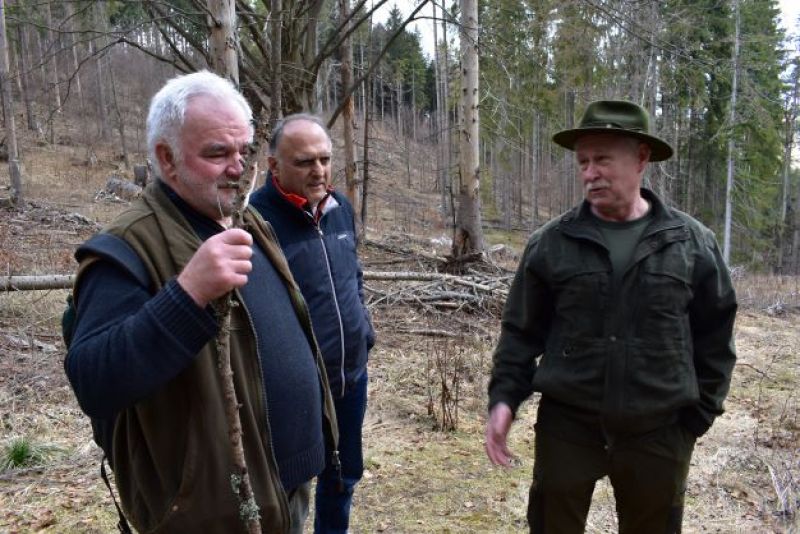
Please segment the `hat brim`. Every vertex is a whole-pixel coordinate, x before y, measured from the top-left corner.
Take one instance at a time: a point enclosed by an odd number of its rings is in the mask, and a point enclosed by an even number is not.
[[[657,137],[645,133],[637,132],[620,128],[598,127],[591,128],[578,128],[561,131],[553,135],[552,140],[557,144],[567,149],[574,151],[577,140],[581,137],[592,134],[614,134],[636,138],[646,143],[651,149],[651,153],[649,161],[656,162],[667,160],[673,155],[673,149],[668,143]]]

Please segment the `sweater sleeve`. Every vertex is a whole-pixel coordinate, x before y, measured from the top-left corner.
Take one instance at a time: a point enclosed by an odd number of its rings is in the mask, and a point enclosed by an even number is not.
[[[173,278],[154,296],[132,276],[111,262],[100,260],[89,267],[80,282],[76,329],[65,363],[66,372],[82,409],[91,417],[108,418],[129,407],[172,379],[188,366],[199,351],[215,335],[218,328],[213,315],[206,309],[200,309]]]
[[[534,267],[534,258],[538,243],[535,235],[526,248],[512,284],[502,315],[500,337],[493,356],[493,364],[489,386],[489,409],[499,402],[507,404],[515,415],[520,404],[533,393],[533,378],[537,367],[536,359],[543,353],[552,315],[552,302],[551,293],[546,283],[536,271]]]
[[[708,430],[717,416],[723,413],[723,402],[728,392],[736,357],[733,331],[737,305],[736,297],[727,266],[723,259],[716,241],[709,232],[697,260],[694,287],[694,296],[689,310],[694,352],[694,364],[700,396],[699,404],[682,409],[681,421],[692,433],[699,437]]]

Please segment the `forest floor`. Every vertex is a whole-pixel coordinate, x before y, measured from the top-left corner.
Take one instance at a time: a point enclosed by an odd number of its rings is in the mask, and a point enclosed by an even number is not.
[[[378,296],[400,291],[395,282],[366,282],[378,338],[370,363],[369,407],[364,432],[366,470],[355,496],[351,530],[355,533],[491,533],[524,531],[526,503],[532,468],[535,400],[525,404],[512,431],[510,447],[520,458],[520,465],[509,470],[491,467],[483,451],[487,375],[499,325],[497,301],[453,311],[411,304],[391,304]],[[739,356],[726,412],[697,444],[690,471],[684,532],[749,533],[800,532],[800,356],[800,315],[797,311],[798,283],[795,279],[745,277],[737,282],[743,306],[735,326]],[[60,334],[60,318],[67,292],[56,290],[0,294],[0,462],[13,442],[21,440],[31,446],[35,462],[30,466],[0,469],[0,533],[107,533],[115,531],[115,509],[99,475],[100,450],[93,444],[88,419],[80,412],[63,371],[64,349]],[[86,153],[67,144],[54,146],[30,143],[26,170],[28,207],[23,213],[0,208],[0,266],[5,274],[71,273],[73,248],[126,205],[93,199],[109,174],[121,172],[112,153],[101,155],[98,167],[85,166]],[[436,221],[436,194],[416,194],[398,187],[387,177],[376,185],[375,222],[368,225],[370,239],[440,255],[447,249],[432,240],[447,234]],[[426,260],[367,245],[362,247],[365,270],[397,271],[430,268]],[[586,532],[603,533],[616,531],[612,488],[602,480],[596,491]],[[525,234],[493,235],[494,242],[514,242],[497,260],[504,268],[512,269]],[[444,416],[457,428],[441,431]]]

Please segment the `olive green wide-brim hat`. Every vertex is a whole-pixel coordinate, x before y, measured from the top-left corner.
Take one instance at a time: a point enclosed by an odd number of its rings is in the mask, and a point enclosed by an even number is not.
[[[588,105],[577,128],[560,131],[553,136],[553,141],[557,144],[572,151],[580,137],[590,134],[612,133],[635,138],[649,145],[651,149],[650,161],[655,162],[666,160],[672,156],[673,148],[665,141],[655,136],[650,134],[649,119],[649,113],[642,107],[632,102],[617,100],[602,100],[592,102]]]

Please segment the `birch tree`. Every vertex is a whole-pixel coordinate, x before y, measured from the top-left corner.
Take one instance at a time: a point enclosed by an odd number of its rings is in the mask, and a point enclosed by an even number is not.
[[[732,59],[733,72],[732,77],[732,83],[730,107],[730,121],[729,125],[731,132],[728,142],[727,167],[727,175],[725,195],[725,213],[723,247],[723,257],[726,262],[730,262],[731,235],[732,213],[732,196],[734,185],[734,150],[735,140],[733,132],[736,122],[736,112],[737,90],[738,74],[740,15],[739,10],[739,0],[733,0],[733,5],[735,21],[734,49]]]

